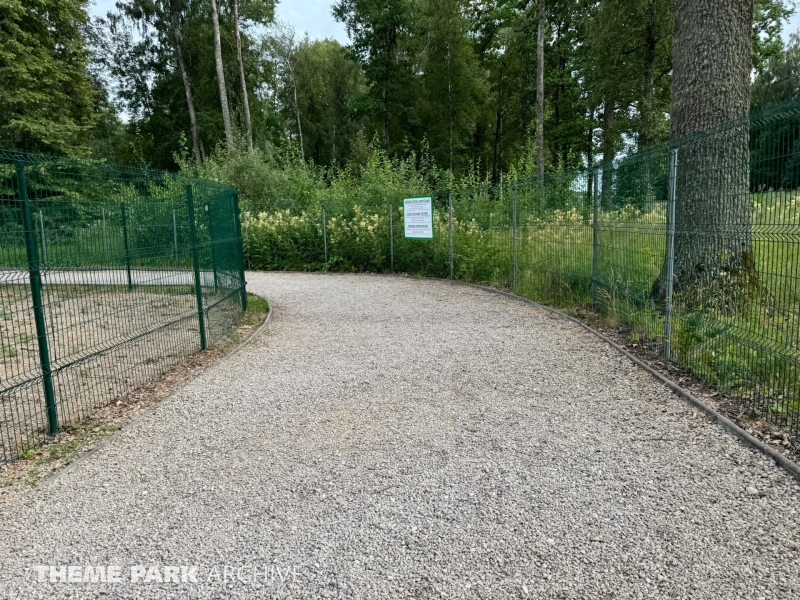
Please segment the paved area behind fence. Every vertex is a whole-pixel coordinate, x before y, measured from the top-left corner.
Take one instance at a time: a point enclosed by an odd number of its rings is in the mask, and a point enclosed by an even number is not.
[[[576,326],[530,306],[477,289],[397,277],[249,273],[250,290],[268,296],[276,313],[267,333],[239,353],[217,364],[72,468],[22,498],[0,507],[0,597],[39,598],[511,598],[800,598],[800,486],[768,459],[740,445],[603,343]]]

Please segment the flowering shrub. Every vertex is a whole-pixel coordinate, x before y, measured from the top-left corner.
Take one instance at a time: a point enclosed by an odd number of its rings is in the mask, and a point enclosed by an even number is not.
[[[324,251],[321,244],[322,236],[322,226],[321,219],[312,217],[307,213],[292,214],[290,208],[269,213],[263,212],[251,219],[245,214],[244,225],[244,251],[249,268],[267,270],[316,270],[324,267]]]

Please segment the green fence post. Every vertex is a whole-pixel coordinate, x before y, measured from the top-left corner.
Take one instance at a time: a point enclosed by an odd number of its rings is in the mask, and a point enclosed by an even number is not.
[[[123,233],[123,242],[126,265],[128,289],[129,291],[133,289],[131,270],[131,260],[129,248],[127,223],[126,212],[126,207],[125,203],[121,203],[121,217]]]
[[[324,253],[325,265],[327,270],[328,260],[327,234],[326,227],[326,218],[325,209],[322,209],[322,223],[323,231]]]
[[[393,218],[392,205],[390,202],[389,207],[389,230],[390,252],[390,272],[394,273],[394,258],[393,235]]]
[[[243,313],[247,311],[247,300],[246,285],[244,269],[244,264],[243,241],[239,208],[239,196],[238,193],[233,195],[235,219],[236,233],[238,240],[239,261],[238,262],[241,290],[241,300]]]
[[[190,232],[190,241],[192,252],[194,275],[195,290],[197,305],[201,350],[207,350],[207,345],[202,290],[200,275],[199,253],[197,241],[192,185],[187,185],[186,190],[188,210],[188,216]]]
[[[174,209],[172,210],[173,222],[173,226],[174,248],[174,256],[177,262],[178,256],[178,244],[177,223],[177,219],[176,210]]]
[[[218,290],[218,280],[217,267],[215,243],[213,231],[213,220],[211,206],[210,202],[205,205],[205,209],[208,214],[209,228],[210,249],[213,275],[214,287],[216,293]]]
[[[593,209],[593,226],[592,224],[593,236],[592,269],[591,291],[592,297],[592,311],[598,311],[597,289],[599,276],[598,260],[599,248],[599,209],[600,193],[599,195],[600,168],[596,168],[594,172],[594,186]]]
[[[512,291],[516,292],[518,285],[518,268],[517,245],[517,212],[516,191],[516,187],[512,191],[512,250],[513,268]]]
[[[666,277],[664,331],[664,358],[669,361],[671,357],[671,320],[673,305],[673,287],[675,254],[674,252],[676,185],[678,162],[678,148],[673,148],[670,153],[667,223],[666,268]]]
[[[24,231],[30,283],[41,370],[48,425],[48,434],[52,436],[59,432],[59,428],[50,361],[46,326],[44,316],[42,297],[42,286],[36,237],[28,194],[27,185],[23,161],[17,161],[16,168],[19,190],[22,207]]]
[[[449,264],[450,280],[454,279],[454,263],[453,240],[453,219],[452,196],[452,192],[448,191],[448,204],[449,226]]]

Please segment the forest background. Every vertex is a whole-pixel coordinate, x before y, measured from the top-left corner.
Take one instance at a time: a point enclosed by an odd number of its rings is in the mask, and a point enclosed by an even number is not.
[[[6,0],[0,12],[0,27],[5,33],[0,49],[0,146],[171,170],[182,169],[240,187],[245,210],[274,210],[316,195],[333,186],[362,186],[365,168],[372,179],[363,195],[376,195],[383,189],[436,190],[471,181],[498,182],[503,172],[574,172],[669,139],[675,4],[672,0],[389,0],[338,0],[333,4],[319,3],[345,29],[349,42],[310,38],[277,19],[274,0],[122,0],[105,15],[91,17],[87,0]],[[785,43],[782,32],[795,7],[791,0],[756,0],[752,28],[752,109],[793,100],[800,91],[800,38],[792,34]],[[543,50],[543,82],[537,86],[537,50]],[[537,126],[541,129],[541,150],[536,147]]]

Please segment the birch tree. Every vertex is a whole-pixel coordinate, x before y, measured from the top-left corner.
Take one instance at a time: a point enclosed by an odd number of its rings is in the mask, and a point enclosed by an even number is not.
[[[228,101],[227,89],[225,79],[220,31],[219,15],[216,0],[210,0],[214,42],[215,61],[221,108],[227,147],[232,150],[235,146],[230,111]]]
[[[277,64],[279,73],[284,85],[290,89],[297,129],[301,156],[305,161],[305,153],[300,108],[298,100],[298,81],[296,69],[297,47],[296,34],[293,26],[283,22],[276,22],[265,41],[266,51]]]

